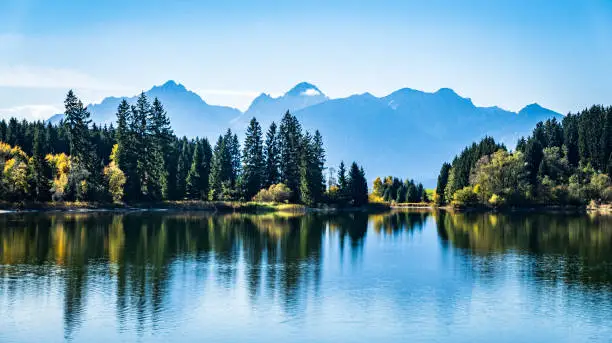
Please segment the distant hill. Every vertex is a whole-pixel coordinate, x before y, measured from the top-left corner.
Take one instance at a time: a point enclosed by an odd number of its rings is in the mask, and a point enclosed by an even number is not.
[[[229,107],[210,105],[205,102],[200,96],[174,81],[170,80],[160,86],[156,86],[145,92],[151,101],[156,97],[160,99],[169,115],[171,120],[173,130],[179,135],[207,137],[215,137],[227,129],[229,122],[243,114],[239,110]],[[120,102],[125,99],[131,104],[136,103],[137,95],[130,97],[107,97],[101,103],[88,105],[87,108],[90,112],[92,121],[103,124],[108,124],[116,122],[116,111]],[[64,117],[60,114],[49,118],[56,123]]]
[[[383,97],[377,97],[367,93],[331,100],[316,86],[307,82],[300,83],[280,97],[273,97],[263,93],[255,99],[245,113],[230,107],[209,105],[198,95],[173,81],[169,81],[162,85],[154,87],[145,93],[151,98],[159,97],[168,112],[175,133],[179,135],[207,137],[214,142],[217,136],[229,127],[241,134],[249,119],[254,116],[260,121],[265,131],[272,121],[278,121],[287,109],[295,114],[308,130],[319,129],[323,135],[327,152],[328,165],[335,167],[342,159],[346,162],[356,160],[363,164],[370,181],[376,176],[390,175],[413,178],[423,182],[428,187],[434,186],[439,167],[443,161],[448,161],[466,145],[486,135],[492,136],[512,149],[519,137],[530,133],[537,122],[553,117],[562,118],[560,114],[535,104],[528,105],[517,113],[494,107],[476,107],[469,98],[462,97],[450,89],[444,88],[432,93],[404,88]],[[96,123],[110,123],[115,121],[115,112],[122,98],[108,97],[100,103],[87,106]],[[56,115],[48,119],[57,123],[63,115]],[[134,102],[137,97],[128,97],[128,102]]]

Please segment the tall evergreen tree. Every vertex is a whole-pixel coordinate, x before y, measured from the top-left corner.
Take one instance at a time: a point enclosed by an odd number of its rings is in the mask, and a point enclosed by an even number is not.
[[[262,137],[262,131],[260,126],[256,119],[252,118],[246,131],[243,152],[242,186],[244,195],[246,199],[250,199],[262,188],[263,184],[265,170]]]
[[[578,166],[579,160],[580,158],[578,144],[578,121],[576,115],[569,113],[563,120],[564,141],[566,156],[568,161],[570,165],[574,167]]]
[[[190,150],[190,146],[188,141],[186,137],[182,137],[184,138],[180,141],[180,146],[181,146],[177,162],[176,173],[176,178],[174,181],[176,185],[175,190],[174,199],[182,199],[187,196],[186,185],[186,181],[190,167],[192,162],[192,158]]]
[[[300,173],[299,169],[300,163],[300,150],[302,139],[302,135],[301,126],[296,117],[292,115],[287,110],[281,121],[279,132],[280,162],[280,167],[281,181],[292,190],[292,196],[291,201],[297,201],[299,196]]]
[[[64,102],[65,106],[64,118],[64,123],[67,129],[70,145],[70,157],[84,161],[85,161],[89,155],[91,148],[89,142],[89,135],[88,126],[90,122],[90,114],[84,107],[81,101],[76,96],[72,90],[70,89]]]
[[[31,160],[31,182],[32,186],[31,189],[34,200],[39,201],[47,201],[51,200],[50,186],[51,172],[44,158],[41,141],[43,140],[42,130],[37,127],[36,126],[33,145],[33,152]]]
[[[146,184],[148,197],[152,200],[161,200],[167,193],[167,170],[165,162],[166,157],[170,152],[170,145],[173,133],[170,127],[170,122],[160,101],[155,97],[153,104],[146,113],[146,155],[147,177]]]
[[[115,139],[117,143],[116,159],[119,169],[123,171],[126,178],[126,182],[124,188],[124,195],[125,199],[132,200],[137,199],[140,195],[140,182],[137,168],[138,154],[135,148],[135,143],[134,131],[132,131],[135,127],[134,119],[132,115],[131,107],[124,98],[119,105],[117,111],[117,128],[115,132]]]
[[[438,205],[443,205],[445,204],[444,191],[446,188],[448,182],[449,174],[451,167],[452,166],[448,163],[443,163],[437,181],[436,192],[438,196],[437,201]]]
[[[363,168],[358,167],[357,163],[353,162],[349,171],[348,178],[348,194],[350,195],[351,203],[355,206],[361,206],[367,204],[368,200],[368,189],[367,182]]]
[[[276,124],[273,121],[266,134],[265,148],[264,152],[265,160],[264,187],[267,188],[272,185],[278,183],[280,178],[279,171],[279,163],[280,165],[279,156],[279,150],[277,128]]]
[[[342,192],[346,192],[348,188],[348,180],[347,178],[345,165],[343,161],[342,160],[339,166],[337,179],[339,191],[342,193]]]
[[[226,135],[225,137],[221,136],[218,139],[213,151],[210,174],[210,193],[209,198],[213,200],[221,199],[224,195],[224,188],[232,187],[232,182],[234,171],[232,160],[232,156]],[[230,139],[232,139],[230,134]]]

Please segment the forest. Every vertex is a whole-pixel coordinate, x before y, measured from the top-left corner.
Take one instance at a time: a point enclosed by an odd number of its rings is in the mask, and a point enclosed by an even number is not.
[[[336,175],[325,180],[325,151],[322,137],[318,130],[312,134],[304,130],[296,117],[287,111],[282,117],[278,125],[273,122],[265,133],[256,118],[251,119],[241,147],[238,136],[229,129],[218,137],[213,146],[206,138],[177,137],[173,132],[169,118],[161,102],[156,97],[152,102],[142,92],[134,105],[123,100],[118,107],[114,125],[100,126],[92,122],[88,110],[71,89],[66,96],[64,118],[59,124],[10,120],[0,122],[0,199],[9,203],[74,201],[104,203],[147,203],[171,200],[234,201],[250,201],[300,203],[311,207],[329,204],[343,206],[360,206],[368,203],[368,186],[363,168],[353,161],[348,170],[342,162]]]
[[[575,114],[569,114],[559,121],[554,118],[537,124],[530,136],[520,138],[514,151],[509,151],[504,145],[496,143],[492,137],[486,137],[479,142],[467,147],[449,163],[444,163],[439,173],[434,201],[439,205],[450,205],[460,207],[483,206],[487,207],[568,205],[605,204],[612,202],[612,184],[610,178],[612,171],[612,107],[593,106]]]

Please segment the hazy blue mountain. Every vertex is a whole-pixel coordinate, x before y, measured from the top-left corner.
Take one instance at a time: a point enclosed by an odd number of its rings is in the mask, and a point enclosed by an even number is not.
[[[391,175],[418,179],[430,187],[435,186],[435,178],[443,161],[450,161],[464,146],[487,135],[494,137],[513,149],[519,137],[530,133],[537,122],[552,117],[562,118],[560,114],[533,104],[516,113],[496,107],[476,107],[469,98],[463,98],[450,89],[442,89],[434,93],[430,93],[404,88],[379,99],[367,93],[346,98],[330,100],[295,112],[307,129],[319,129],[324,137],[327,149],[328,162],[335,166],[342,159],[346,161],[355,159],[364,165],[370,180],[377,176]]]
[[[159,98],[168,113],[173,128],[176,134],[192,137],[198,136],[215,137],[227,129],[230,122],[241,115],[241,111],[229,107],[209,105],[197,94],[187,89],[183,85],[171,80],[160,86],[155,86],[145,93],[152,102],[155,97]],[[116,122],[117,107],[124,98],[131,104],[135,103],[137,96],[131,97],[107,97],[101,103],[88,105],[87,107],[91,114],[91,120],[97,123],[108,124]],[[57,123],[64,116],[60,114],[49,118]]]
[[[261,123],[269,123],[272,121],[276,121],[280,118],[279,113],[284,114],[287,110],[294,112],[310,106],[318,104],[330,99],[314,85],[306,82],[301,82],[288,91],[283,95],[279,97],[273,97],[268,94],[263,93],[253,100],[251,104],[237,123],[244,127],[252,117],[256,117]]]
[[[449,161],[465,146],[487,135],[494,137],[512,149],[520,136],[529,134],[537,122],[552,117],[563,118],[560,114],[535,104],[528,105],[517,113],[494,107],[476,107],[469,98],[462,97],[446,87],[432,93],[404,88],[380,98],[368,93],[337,99],[330,99],[314,85],[304,82],[297,85],[280,97],[272,97],[263,93],[254,100],[246,112],[241,112],[233,108],[209,105],[198,95],[173,81],[169,81],[162,85],[154,87],[146,93],[150,98],[158,97],[167,109],[173,127],[177,135],[208,137],[214,142],[215,138],[229,127],[241,134],[248,121],[253,115],[259,120],[265,132],[272,121],[278,122],[287,109],[299,118],[305,128],[309,130],[319,129],[324,137],[328,165],[336,167],[341,159],[348,163],[355,160],[363,165],[370,180],[378,176],[390,175],[417,179],[429,187],[434,186],[438,171],[443,161]],[[122,98],[108,97],[100,103],[88,106],[96,123],[114,123],[116,109]],[[57,121],[62,115],[56,116],[49,120]],[[127,101],[134,102],[137,97],[130,97]]]

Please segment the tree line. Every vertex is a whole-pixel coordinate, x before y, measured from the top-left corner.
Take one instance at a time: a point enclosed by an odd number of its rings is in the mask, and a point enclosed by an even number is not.
[[[287,111],[278,124],[272,123],[265,134],[256,118],[251,119],[241,147],[237,134],[229,129],[216,140],[214,146],[205,138],[176,137],[172,129],[168,115],[159,99],[150,100],[142,92],[133,105],[124,100],[118,105],[115,125],[101,126],[91,122],[90,114],[73,92],[69,91],[65,101],[64,119],[58,124],[10,120],[0,122],[0,165],[2,172],[0,191],[2,198],[11,201],[27,200],[42,201],[125,201],[133,203],[173,200],[218,200],[247,201],[253,199],[265,201],[283,201],[314,206],[327,203],[358,206],[368,203],[367,183],[363,169],[353,162],[348,173],[342,162],[337,176],[325,178],[325,153],[323,138],[318,130],[312,134],[304,130],[296,117]]]
[[[386,176],[383,181],[379,176],[374,180],[372,196],[381,201],[403,203],[426,203],[430,201],[422,183],[416,183],[413,179],[403,181],[399,178],[390,176]]]
[[[438,178],[435,200],[439,205],[451,204],[459,206],[483,205],[488,206],[511,206],[565,204],[582,205],[592,202],[600,203],[612,201],[612,184],[609,176],[612,172],[612,107],[593,106],[575,114],[569,114],[559,121],[554,118],[538,123],[530,136],[520,138],[514,151],[508,151],[504,145],[496,143],[492,138],[488,137],[466,148],[449,163],[443,163]]]

